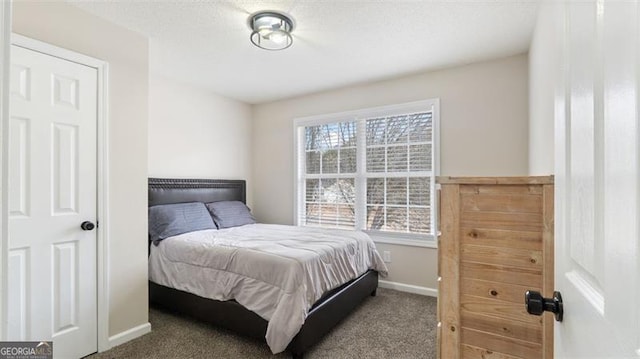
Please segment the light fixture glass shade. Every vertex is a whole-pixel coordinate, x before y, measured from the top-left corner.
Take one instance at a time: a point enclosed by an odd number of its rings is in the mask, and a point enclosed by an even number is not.
[[[291,34],[294,25],[292,19],[286,15],[270,11],[256,13],[249,18],[249,24],[252,30],[250,38],[252,43],[256,46],[268,50],[281,50],[290,47],[293,41]]]

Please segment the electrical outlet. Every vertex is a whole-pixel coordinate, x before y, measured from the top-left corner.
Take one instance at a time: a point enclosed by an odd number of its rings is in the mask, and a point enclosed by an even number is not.
[[[391,255],[390,251],[383,251],[383,258],[384,262],[389,263],[391,262]]]

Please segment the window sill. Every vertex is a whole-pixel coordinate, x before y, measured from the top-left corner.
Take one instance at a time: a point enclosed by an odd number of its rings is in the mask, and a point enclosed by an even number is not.
[[[376,233],[377,234],[368,233],[372,240],[376,243],[390,244],[407,246],[428,248],[432,248],[437,249],[437,242],[433,239],[430,238],[426,239],[412,239],[395,237],[391,235],[387,235]]]

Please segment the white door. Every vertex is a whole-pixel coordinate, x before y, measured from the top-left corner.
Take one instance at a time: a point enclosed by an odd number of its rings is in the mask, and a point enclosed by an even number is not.
[[[8,340],[53,341],[54,356],[58,358],[78,358],[97,351],[96,230],[82,230],[81,223],[85,221],[96,222],[97,74],[96,69],[16,46],[11,46],[11,87],[9,141],[9,245]]]
[[[640,129],[638,116],[640,79],[640,6],[635,1],[589,1],[585,2],[561,2],[558,8],[562,30],[557,34],[565,39],[561,46],[564,61],[558,64],[561,91],[556,94],[556,255],[555,282],[564,299],[564,321],[555,325],[555,358],[640,358],[640,240],[639,236],[640,204]]]

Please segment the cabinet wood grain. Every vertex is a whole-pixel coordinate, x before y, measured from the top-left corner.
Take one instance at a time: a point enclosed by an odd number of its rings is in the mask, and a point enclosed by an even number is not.
[[[523,296],[526,290],[541,291],[547,298],[553,295],[553,176],[541,177],[438,177],[441,187],[439,199],[440,214],[438,328],[439,357],[443,359],[484,359],[553,358],[553,315],[546,313],[541,318],[527,314]]]

